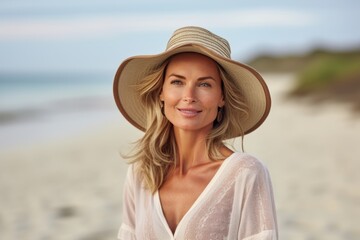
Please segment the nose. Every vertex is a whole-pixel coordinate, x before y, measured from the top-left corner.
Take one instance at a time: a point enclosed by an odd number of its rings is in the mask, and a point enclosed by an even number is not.
[[[191,84],[188,85],[184,88],[183,101],[188,103],[195,102],[196,102],[196,87]]]

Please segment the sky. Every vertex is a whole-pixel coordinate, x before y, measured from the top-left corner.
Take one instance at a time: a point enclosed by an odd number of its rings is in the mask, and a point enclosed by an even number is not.
[[[163,51],[169,38],[175,29],[188,25],[202,26],[227,39],[230,43],[232,50],[232,58],[241,61],[246,61],[261,53],[281,54],[286,53],[302,53],[318,47],[345,49],[360,46],[360,33],[358,26],[360,22],[360,0],[317,0],[288,1],[282,0],[273,1],[211,0],[189,0],[175,1],[153,0],[64,0],[60,1],[46,0],[0,0],[0,72],[82,72],[86,71],[103,72],[115,71],[120,62],[132,55],[156,54]]]

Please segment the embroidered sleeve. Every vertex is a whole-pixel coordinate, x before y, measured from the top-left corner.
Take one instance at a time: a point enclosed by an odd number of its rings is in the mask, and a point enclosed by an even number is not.
[[[255,159],[249,162],[251,163],[248,168],[244,170],[243,176],[240,181],[242,186],[240,192],[242,196],[240,196],[240,219],[238,231],[238,239],[247,240],[274,240],[278,239],[276,213],[272,185],[268,171],[264,165],[258,160]]]

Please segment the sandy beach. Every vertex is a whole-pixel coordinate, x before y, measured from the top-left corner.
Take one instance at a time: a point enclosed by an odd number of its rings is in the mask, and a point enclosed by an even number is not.
[[[121,218],[122,188],[127,167],[119,152],[125,153],[131,149],[131,143],[141,136],[141,132],[130,126],[119,113],[99,126],[93,126],[73,136],[25,146],[19,146],[0,152],[0,239],[9,240],[15,239],[30,240],[99,240],[116,239],[117,231]],[[360,229],[357,222],[360,217],[360,160],[360,117],[353,114],[348,105],[333,103],[316,105],[303,101],[285,99],[286,90],[293,84],[292,75],[264,75],[273,97],[273,105],[268,120],[256,131],[245,138],[245,150],[261,159],[268,167],[272,177],[278,216],[280,239],[307,240],[360,239]]]

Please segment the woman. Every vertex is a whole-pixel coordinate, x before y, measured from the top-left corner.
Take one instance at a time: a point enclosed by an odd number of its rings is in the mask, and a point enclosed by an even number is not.
[[[185,27],[175,31],[169,41],[165,52],[158,55],[132,57],[124,61],[120,66],[115,77],[114,86],[114,96],[120,111],[131,124],[145,132],[144,136],[138,141],[136,151],[131,157],[131,163],[124,188],[123,221],[119,231],[119,239],[242,239],[277,239],[277,224],[271,183],[268,171],[260,161],[248,154],[233,151],[224,144],[225,140],[245,135],[259,127],[268,115],[270,108],[270,95],[265,83],[260,75],[254,69],[230,59],[230,46],[226,40],[200,27]]]

